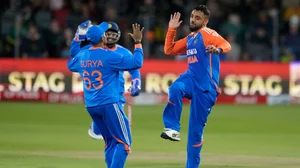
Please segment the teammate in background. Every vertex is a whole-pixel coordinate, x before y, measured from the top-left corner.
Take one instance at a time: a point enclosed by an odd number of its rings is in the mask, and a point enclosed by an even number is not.
[[[105,49],[111,50],[117,52],[122,55],[131,55],[132,57],[132,53],[127,49],[122,46],[117,44],[120,38],[121,34],[121,32],[118,26],[115,22],[108,22],[109,26],[109,28],[106,32],[107,42],[105,45]],[[85,38],[85,34],[88,29],[91,25],[91,23],[89,20],[82,23],[78,26],[77,34],[76,34],[74,39],[71,44],[70,53],[72,57],[79,53],[82,49],[83,50],[90,48],[91,46],[90,42]],[[130,88],[129,87],[130,95],[133,96],[138,96],[140,92],[141,88],[140,71],[137,69],[133,70],[128,71],[131,76],[132,81],[131,84],[132,84]],[[88,130],[88,135],[94,139],[99,140],[103,139],[103,138],[100,131],[94,123],[92,122],[90,127]],[[125,83],[123,75],[124,71],[120,71],[120,102],[119,102],[123,110],[124,110],[124,105],[126,102],[126,100],[124,96],[124,90],[125,92],[124,85]]]
[[[173,141],[180,141],[180,120],[182,109],[182,98],[187,98],[191,100],[188,132],[187,155],[187,159],[186,168],[198,168],[200,161],[200,152],[202,148],[204,126],[206,125],[207,119],[216,101],[217,97],[220,94],[219,83],[220,63],[219,54],[229,52],[231,48],[230,44],[215,31],[207,27],[208,21],[209,23],[210,12],[207,7],[203,5],[199,5],[192,10],[190,17],[190,27],[191,33],[186,37],[175,42],[176,28],[178,28],[182,22],[180,19],[180,13],[178,12],[174,13],[170,18],[168,31],[167,31],[164,49],[165,54],[174,56],[182,54],[186,54],[187,57],[188,67],[187,71],[180,76],[169,88],[169,100],[163,112],[163,120],[165,128],[165,131],[161,133],[161,137]]]
[[[109,27],[109,25],[106,21],[97,26],[91,26],[86,33],[86,38],[90,41],[92,45],[89,49],[80,51],[77,55],[68,61],[67,66],[70,71],[79,73],[83,79],[84,83],[84,95],[85,105],[87,110],[95,124],[102,134],[106,144],[105,153],[105,160],[108,168],[123,168],[129,152],[130,152],[131,140],[131,135],[128,120],[122,108],[120,107],[119,102],[120,97],[119,94],[120,85],[119,76],[119,71],[137,69],[142,67],[143,59],[143,52],[141,42],[142,38],[143,28],[141,30],[139,24],[132,24],[133,34],[129,35],[135,40],[135,46],[134,55],[122,55],[116,52],[105,49],[105,45],[107,41],[105,33]]]

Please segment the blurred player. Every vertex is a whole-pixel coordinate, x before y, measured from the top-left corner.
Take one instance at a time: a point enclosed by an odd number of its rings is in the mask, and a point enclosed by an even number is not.
[[[77,55],[68,61],[68,68],[70,71],[79,73],[83,79],[84,83],[84,95],[85,105],[87,110],[95,124],[102,134],[106,144],[105,153],[105,160],[108,168],[122,168],[130,151],[131,141],[131,136],[128,119],[119,104],[120,95],[119,94],[120,86],[119,75],[119,71],[137,69],[141,67],[143,62],[143,52],[141,43],[143,30],[140,29],[140,25],[136,24],[132,26],[133,30],[133,34],[130,34],[135,42],[135,46],[134,55],[121,55],[116,52],[105,49],[105,44],[107,41],[105,34],[110,25],[104,22],[97,26],[91,26],[86,33],[86,37],[90,41],[92,45],[89,49],[80,51]]]
[[[117,43],[120,38],[121,34],[120,30],[118,26],[115,22],[108,22],[109,26],[109,28],[106,32],[107,42],[105,45],[105,49],[111,50],[117,52],[122,55],[131,55],[132,57],[132,53],[127,49],[122,46],[117,44]],[[70,52],[70,56],[74,56],[79,53],[80,50],[84,50],[89,48],[92,45],[85,39],[85,34],[87,30],[91,25],[91,23],[89,20],[80,24],[78,28],[77,34],[73,41],[72,42]],[[137,69],[133,70],[130,70],[129,73],[131,75],[132,83],[131,81],[132,86],[129,89],[131,97],[132,96],[138,96],[140,92],[141,88],[140,71]],[[126,102],[126,100],[124,96],[124,90],[125,92],[124,85],[125,83],[123,75],[124,71],[120,71],[120,104],[124,111],[124,105]],[[94,123],[92,122],[90,127],[88,130],[88,134],[93,138],[99,140],[103,139],[103,138],[100,131]]]
[[[163,121],[165,126],[165,130],[161,135],[162,138],[174,141],[180,141],[180,120],[182,109],[182,98],[187,98],[191,100],[190,115],[188,132],[187,159],[186,168],[197,168],[200,163],[200,152],[202,147],[204,126],[205,126],[208,117],[216,101],[217,96],[220,94],[220,90],[218,86],[219,81],[220,63],[218,54],[227,52],[231,50],[230,44],[215,31],[207,27],[210,15],[210,12],[206,6],[201,5],[194,8],[190,16],[190,27],[191,33],[186,37],[178,41],[174,42],[176,30],[181,24],[179,12],[173,14],[170,19],[168,31],[166,37],[164,49],[165,54],[170,55],[174,55],[187,54],[188,70],[179,77],[169,88],[169,100],[164,110],[163,117]]]

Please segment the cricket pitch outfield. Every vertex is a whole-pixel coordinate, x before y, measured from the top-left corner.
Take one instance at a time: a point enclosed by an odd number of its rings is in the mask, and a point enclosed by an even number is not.
[[[87,133],[90,119],[83,105],[4,102],[0,102],[0,168],[93,168],[106,167],[103,154],[104,142],[91,139]],[[205,129],[204,137],[205,141],[201,154],[201,167],[206,168],[300,168],[300,106],[295,105],[285,106],[243,105],[216,105],[213,109]],[[181,168],[185,167],[187,131],[189,112],[189,107],[184,105],[181,121],[182,125],[180,142],[172,142],[160,138],[160,134],[163,130],[162,113],[165,105],[139,106],[133,105],[132,110],[132,131],[133,139],[132,152],[129,156],[125,167],[130,168]]]

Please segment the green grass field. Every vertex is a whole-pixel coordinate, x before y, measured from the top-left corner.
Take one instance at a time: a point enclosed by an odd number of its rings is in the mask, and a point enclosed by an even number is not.
[[[30,103],[10,103],[0,102],[0,168],[101,168],[105,167],[103,152],[104,142],[91,139],[86,133],[90,123],[90,119],[83,105]],[[212,111],[204,133],[205,142],[202,150],[201,167],[206,168],[278,168],[300,167],[300,106],[272,106],[250,105],[216,105]],[[162,118],[161,118],[164,105],[154,106],[133,106],[133,140],[132,153],[128,158],[126,168],[181,168],[185,167],[186,150],[187,124],[189,113],[189,107],[185,106],[182,115],[181,142],[172,142],[160,138],[160,134],[163,129]]]

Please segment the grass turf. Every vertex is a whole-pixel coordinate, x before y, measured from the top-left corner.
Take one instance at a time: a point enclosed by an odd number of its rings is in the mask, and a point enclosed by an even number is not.
[[[104,146],[103,141],[96,141],[87,136],[87,132],[90,122],[90,118],[83,105],[5,102],[0,102],[0,168],[50,168],[105,167],[103,152]],[[212,168],[222,167],[243,168],[300,167],[300,110],[300,106],[275,106],[253,105],[216,105],[213,109],[204,133],[205,142],[201,153],[202,157],[201,167]],[[126,167],[131,168],[144,167],[155,168],[180,168],[185,167],[187,127],[189,112],[189,106],[184,106],[181,120],[182,126],[180,143],[163,140],[159,136],[163,129],[162,116],[164,105],[154,105],[152,106],[133,106],[133,116],[132,134],[133,138],[132,153],[128,158]]]

